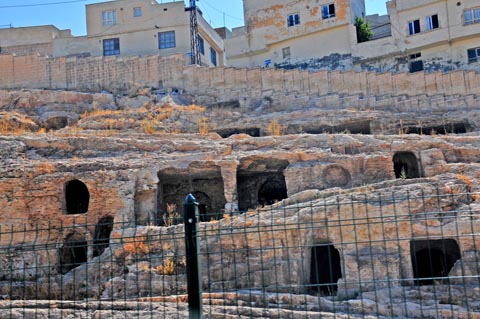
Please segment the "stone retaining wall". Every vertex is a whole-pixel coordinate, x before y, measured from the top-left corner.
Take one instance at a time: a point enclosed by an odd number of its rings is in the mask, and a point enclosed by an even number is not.
[[[185,57],[179,54],[163,57],[158,55],[125,57],[57,58],[50,58],[35,56],[22,56],[0,55],[0,89],[38,88],[99,91],[103,90],[112,91],[126,90],[137,87],[146,86],[169,89],[183,89],[192,94],[212,96],[218,101],[240,100],[240,102],[256,98],[282,96],[289,95],[304,96],[336,94],[362,94],[369,95],[402,94],[414,95],[423,94],[437,94],[458,95],[480,94],[480,75],[473,71],[456,71],[448,73],[383,73],[328,71],[311,72],[296,70],[270,69],[243,69],[219,67],[214,68],[187,66]]]

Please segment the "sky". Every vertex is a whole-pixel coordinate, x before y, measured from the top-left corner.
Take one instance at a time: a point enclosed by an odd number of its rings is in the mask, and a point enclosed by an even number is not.
[[[105,2],[110,0],[0,0],[0,28],[46,25],[54,25],[60,29],[71,29],[74,36],[86,35],[85,4]],[[226,26],[230,28],[241,26],[243,25],[243,13],[242,0],[198,0],[197,4],[202,11],[205,19],[214,27],[221,27]],[[386,14],[386,0],[366,0],[366,14]],[[157,0],[157,2],[173,2],[166,0]],[[257,0],[260,1],[269,1],[267,0]],[[187,4],[190,2],[185,0]]]

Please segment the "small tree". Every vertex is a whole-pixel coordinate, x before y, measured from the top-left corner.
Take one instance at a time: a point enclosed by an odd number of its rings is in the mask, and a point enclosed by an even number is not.
[[[362,18],[357,16],[355,19],[355,24],[357,36],[357,39],[358,43],[364,42],[368,41],[372,39],[374,34],[373,33],[371,29],[370,22],[367,21]]]

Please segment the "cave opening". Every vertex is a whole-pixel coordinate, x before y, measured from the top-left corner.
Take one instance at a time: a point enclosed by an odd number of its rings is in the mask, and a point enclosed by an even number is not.
[[[372,134],[371,124],[370,121],[359,120],[355,122],[349,123],[344,123],[337,125],[320,125],[313,122],[311,123],[302,123],[302,125],[289,125],[286,130],[286,134],[296,134],[303,133],[316,135],[321,134],[343,134],[347,133],[352,134],[357,134],[368,135]]]
[[[220,135],[223,138],[227,138],[233,135],[238,134],[244,134],[248,135],[252,137],[260,137],[260,129],[258,128],[225,128],[227,129],[222,129],[216,130],[216,133]]]
[[[352,179],[349,171],[340,165],[330,165],[324,169],[323,174],[323,178],[327,187],[331,188],[336,187],[346,187],[351,184]]]
[[[338,289],[338,280],[342,277],[340,253],[332,244],[325,244],[323,245],[318,245],[311,248],[311,262],[310,283],[312,292],[328,296],[336,296]]]
[[[285,181],[285,177],[278,176],[267,181],[261,186],[258,192],[258,205],[263,206],[267,205],[271,205],[286,198],[287,198],[287,190]]]
[[[58,117],[53,117],[46,120],[44,126],[47,131],[50,130],[58,130],[66,127],[69,125],[69,121],[67,117],[63,116],[56,116]]]
[[[83,237],[78,235],[72,234],[65,241],[63,245],[60,249],[59,256],[59,270],[61,274],[65,274],[71,270],[79,266],[87,261],[87,255],[88,248],[87,241]]]
[[[109,247],[110,236],[113,229],[113,225],[114,219],[112,216],[107,216],[100,219],[95,228],[93,243],[93,257],[100,256],[105,250],[105,249]]]
[[[257,158],[253,159],[249,158],[245,158],[241,162],[237,170],[237,186],[239,210],[244,211],[255,208],[258,206],[270,205],[286,198],[288,194],[284,172],[289,163],[287,160],[283,160],[268,158]]]
[[[78,180],[72,180],[67,183],[65,189],[65,194],[67,210],[67,214],[82,214],[88,212],[90,196],[87,186],[82,182]]]
[[[421,177],[418,162],[416,156],[411,152],[398,152],[393,155],[394,170],[396,178],[409,179],[417,178]]]
[[[438,282],[443,283],[447,282],[446,278],[457,260],[461,259],[461,253],[457,242],[452,239],[441,239],[439,240],[414,240],[410,242],[411,256],[415,285],[419,286],[426,285],[432,285]]]
[[[436,134],[440,135],[453,134],[464,134],[473,130],[468,123],[462,122],[458,122],[456,123],[448,123],[436,125],[419,126],[407,127],[407,133],[410,134],[436,135]]]
[[[192,193],[192,194],[195,198],[197,203],[199,204],[198,206],[199,214],[199,218],[201,222],[206,222],[211,220],[214,219],[217,214],[211,210],[211,200],[209,196],[205,193],[203,192],[197,191]]]
[[[182,221],[183,204],[185,199],[188,194],[192,194],[196,199],[199,204],[200,221],[207,221],[221,217],[223,215],[222,211],[225,207],[226,202],[224,188],[224,184],[221,172],[220,166],[210,162],[194,162],[186,169],[169,168],[161,170],[158,174],[159,180],[157,206],[158,225],[176,224]]]

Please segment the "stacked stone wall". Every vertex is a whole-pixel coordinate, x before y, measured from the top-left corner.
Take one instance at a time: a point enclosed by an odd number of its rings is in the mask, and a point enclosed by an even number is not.
[[[0,52],[3,54],[12,54],[19,56],[32,55],[36,54],[41,55],[53,55],[53,42],[49,42],[47,43],[43,43],[23,45],[9,46],[4,46],[0,47]]]
[[[144,86],[149,86],[168,89],[172,88],[184,90],[191,94],[215,97],[216,101],[226,101],[235,99],[246,101],[253,99],[290,95],[301,96],[321,96],[331,94],[362,94],[370,96],[407,94],[405,95],[433,94],[459,95],[480,94],[480,77],[477,72],[460,70],[447,73],[402,73],[398,74],[348,71],[324,71],[312,72],[297,70],[269,69],[243,69],[223,67],[211,68],[207,67],[187,66],[185,57],[179,54],[164,57],[157,55],[150,56],[69,58],[50,58],[33,55],[25,56],[0,55],[0,89],[37,88],[78,90],[87,91],[118,91]]]

